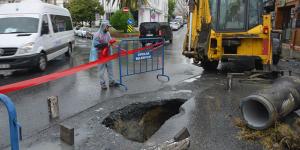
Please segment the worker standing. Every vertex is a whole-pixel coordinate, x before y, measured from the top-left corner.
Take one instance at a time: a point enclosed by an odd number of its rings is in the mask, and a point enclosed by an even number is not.
[[[108,42],[112,39],[109,32],[109,28],[112,26],[107,22],[103,22],[105,23],[102,23],[99,30],[94,35],[92,43],[92,47],[90,53],[90,63],[91,61],[95,61],[99,58],[103,56],[100,55],[102,54],[101,51],[108,47],[108,49],[107,53],[111,54],[112,50],[111,46]],[[102,89],[106,91],[107,87],[104,77],[105,71],[107,71],[109,80],[109,87],[115,87],[120,85],[116,82],[115,82],[113,74],[113,65],[112,61],[111,61],[104,64],[99,65],[99,70],[100,84]]]

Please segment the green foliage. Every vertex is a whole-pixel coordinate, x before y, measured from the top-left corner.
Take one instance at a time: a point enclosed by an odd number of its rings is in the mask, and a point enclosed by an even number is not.
[[[103,16],[104,12],[103,6],[101,6],[98,0],[70,0],[69,4],[67,4],[67,8],[68,8],[72,16],[72,18],[75,23],[86,22],[90,22],[95,21],[95,14],[98,13]]]
[[[118,11],[116,11],[112,16],[110,19],[110,22],[113,27],[118,30],[124,30],[122,31],[126,32],[127,26],[127,21],[130,17],[133,21],[133,17],[131,13],[130,12],[126,13],[120,10]]]
[[[176,4],[175,0],[168,0],[168,16],[169,22],[173,16],[173,15],[175,8]]]

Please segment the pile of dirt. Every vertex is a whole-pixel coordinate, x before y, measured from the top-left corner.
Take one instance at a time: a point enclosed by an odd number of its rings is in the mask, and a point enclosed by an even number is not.
[[[300,150],[300,119],[298,119],[291,125],[283,123],[277,122],[274,127],[268,129],[263,131],[253,130],[247,127],[247,125],[239,118],[234,118],[233,121],[234,125],[240,129],[239,133],[238,134],[238,138],[241,140],[245,140],[253,142],[259,141],[259,143],[263,145],[264,149],[271,150]]]

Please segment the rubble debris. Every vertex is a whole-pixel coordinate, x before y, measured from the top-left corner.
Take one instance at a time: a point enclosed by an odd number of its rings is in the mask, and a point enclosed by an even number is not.
[[[176,142],[172,140],[173,141],[168,141],[164,143],[157,146],[153,146],[149,148],[145,149],[142,150],[188,150],[188,149],[190,145],[190,140],[191,139],[187,138],[185,139],[184,139],[180,141]]]
[[[267,150],[286,150],[284,149],[293,150],[299,150],[300,148],[300,128],[299,124],[300,122],[300,118],[297,119],[293,125],[291,125],[284,123],[276,122],[274,127],[264,130],[255,130],[248,128],[245,122],[239,118],[234,118],[233,121],[234,125],[240,129],[237,138],[241,140],[244,140],[252,142],[257,142],[257,141]]]

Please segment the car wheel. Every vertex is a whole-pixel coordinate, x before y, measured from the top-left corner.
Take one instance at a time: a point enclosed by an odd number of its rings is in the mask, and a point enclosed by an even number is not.
[[[42,53],[41,53],[39,57],[38,63],[36,69],[41,72],[45,71],[47,67],[47,59],[46,54]]]
[[[193,63],[195,64],[199,64],[200,62],[200,60],[195,58],[193,58]]]
[[[68,50],[65,54],[65,56],[70,57],[71,57],[73,49],[72,48],[72,44],[69,44],[68,49]]]

